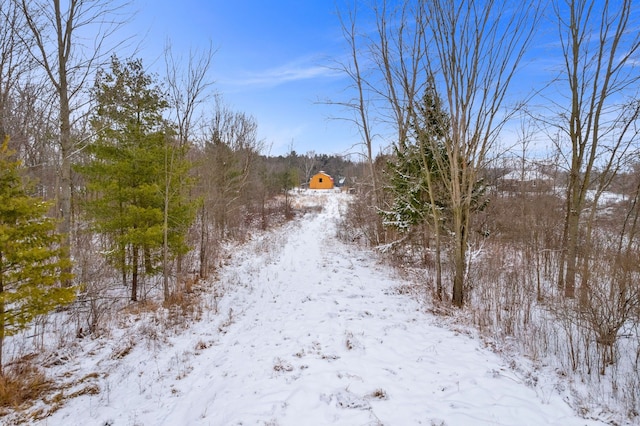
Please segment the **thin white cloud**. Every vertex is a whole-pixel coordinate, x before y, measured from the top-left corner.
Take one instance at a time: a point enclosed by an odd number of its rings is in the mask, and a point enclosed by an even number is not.
[[[327,66],[319,64],[307,58],[303,58],[280,66],[259,71],[255,71],[247,72],[244,77],[229,80],[225,83],[236,86],[267,87],[275,87],[286,83],[299,81],[321,79],[340,77],[341,73]]]

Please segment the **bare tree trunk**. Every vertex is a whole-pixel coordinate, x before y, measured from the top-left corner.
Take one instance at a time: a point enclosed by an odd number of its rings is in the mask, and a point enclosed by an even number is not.
[[[123,287],[127,287],[127,274],[126,261],[127,259],[126,246],[122,245],[123,246],[118,248],[119,252],[118,254],[120,263],[120,270],[122,283]]]
[[[425,148],[421,145],[422,165],[424,169],[424,176],[426,180],[427,188],[433,221],[433,226],[435,237],[435,242],[436,246],[435,251],[436,283],[436,296],[439,301],[442,301],[444,293],[442,279],[442,257],[441,218],[439,209],[435,197],[436,189],[432,179],[432,171],[429,162],[426,157]],[[439,147],[432,143],[429,149],[433,152],[438,152]]]
[[[454,277],[452,293],[452,303],[457,307],[462,307],[465,302],[465,293],[464,289],[467,264],[467,238],[465,220],[464,216],[465,212],[464,207],[460,208],[454,208],[453,220],[454,220],[454,267]]]
[[[208,254],[207,250],[208,240],[208,228],[207,223],[208,219],[206,214],[206,210],[204,204],[201,207],[200,230],[200,234],[199,269],[199,277],[202,279],[206,278],[208,269],[207,264],[208,264],[207,259]]]
[[[71,200],[72,194],[71,171],[71,157],[73,146],[71,138],[70,111],[67,95],[68,91],[66,78],[61,78],[60,103],[61,120],[60,130],[61,167],[60,170],[61,177],[60,182],[60,197],[59,202],[61,219],[59,231],[62,235],[62,245],[64,250],[62,254],[63,258],[70,259],[72,220]],[[69,267],[64,273],[71,273],[71,267]],[[70,281],[65,281],[64,285],[70,285]]]
[[[5,299],[3,294],[4,292],[4,280],[3,275],[4,274],[0,273],[0,377],[4,376],[3,363],[3,353],[5,333]],[[3,256],[1,251],[0,254],[0,265],[3,265]]]
[[[578,252],[579,228],[580,214],[574,210],[570,210],[568,213],[567,224],[567,237],[566,260],[566,269],[564,281],[564,295],[568,298],[575,298],[575,290]]]
[[[132,248],[132,274],[131,297],[131,301],[136,302],[137,300],[138,281],[139,265],[139,247],[134,245]]]
[[[437,209],[434,198],[430,190],[431,204],[433,207],[434,213],[433,213],[435,241],[435,256],[436,278],[436,296],[439,301],[443,301],[444,292],[442,278],[442,247],[441,224],[440,215]]]
[[[164,300],[168,301],[170,297],[169,278],[169,246],[168,242],[169,232],[169,225],[168,221],[169,217],[169,199],[171,188],[171,169],[166,146],[167,141],[165,139],[165,179],[163,217],[163,239],[162,254],[163,294]]]
[[[62,256],[70,260],[71,238],[71,223],[72,219],[71,206],[71,155],[73,147],[71,136],[71,111],[69,101],[69,90],[67,70],[69,55],[71,46],[70,42],[71,32],[74,26],[75,13],[73,13],[74,5],[70,5],[71,9],[67,25],[63,26],[60,0],[53,0],[56,24],[58,67],[57,71],[58,79],[56,86],[59,98],[60,112],[60,132],[59,139],[61,154],[60,180],[61,188],[59,203],[61,219],[59,231],[63,236],[62,243],[64,251]],[[70,285],[70,282],[65,282],[64,285]],[[70,268],[65,273],[70,272]]]

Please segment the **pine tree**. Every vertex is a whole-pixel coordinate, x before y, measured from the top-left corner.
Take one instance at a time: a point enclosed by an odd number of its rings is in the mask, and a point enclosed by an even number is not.
[[[2,353],[4,338],[13,335],[27,327],[35,317],[48,313],[58,307],[72,302],[75,297],[75,288],[62,286],[59,284],[73,278],[69,272],[72,264],[64,254],[61,235],[55,232],[57,223],[52,219],[45,216],[51,205],[38,198],[30,196],[20,173],[20,161],[14,158],[13,154],[8,148],[8,137],[0,147],[0,375],[2,371]]]
[[[393,226],[404,232],[408,232],[430,220],[434,220],[435,216],[446,207],[446,199],[444,189],[447,172],[446,163],[446,152],[443,141],[449,126],[447,113],[442,110],[440,101],[434,88],[430,86],[424,94],[422,103],[414,116],[412,137],[408,140],[399,141],[394,147],[394,155],[388,164],[389,184],[387,188],[392,194],[393,202],[390,210],[382,213],[386,225]]]
[[[425,225],[429,225],[433,231],[435,242],[436,294],[439,299],[443,297],[441,251],[441,245],[447,207],[446,191],[448,174],[447,157],[444,140],[449,129],[449,117],[442,108],[440,100],[433,85],[429,85],[423,96],[422,102],[413,116],[411,139],[400,141],[394,146],[394,155],[388,166],[390,184],[386,189],[391,192],[393,200],[391,209],[382,213],[385,225],[394,227],[405,233],[409,233]]]
[[[399,142],[394,148],[394,160],[389,163],[390,184],[387,189],[392,193],[393,201],[390,211],[381,212],[386,224],[397,228],[404,232],[410,232],[425,224],[430,225],[434,233],[435,244],[436,294],[440,300],[443,295],[441,255],[442,240],[451,224],[453,194],[460,189],[455,187],[461,176],[454,175],[465,168],[465,164],[460,164],[460,155],[451,150],[450,137],[450,117],[444,109],[431,79],[413,117],[411,139]],[[469,203],[472,211],[482,210],[486,204],[484,183],[478,179],[474,184]]]
[[[113,56],[110,73],[102,71],[98,74],[94,91],[98,111],[92,116],[92,124],[98,136],[88,149],[91,159],[88,164],[79,168],[87,180],[88,198],[84,206],[97,231],[108,237],[109,259],[121,271],[123,283],[131,276],[131,301],[137,301],[139,274],[153,275],[162,271],[166,274],[169,253],[174,256],[189,251],[185,239],[186,232],[193,219],[193,203],[188,202],[186,194],[191,183],[188,177],[190,165],[186,158],[187,146],[178,146],[173,137],[173,131],[162,115],[167,106],[163,93],[152,77],[146,74],[140,60],[129,60],[124,64]],[[165,283],[165,299],[169,292]]]

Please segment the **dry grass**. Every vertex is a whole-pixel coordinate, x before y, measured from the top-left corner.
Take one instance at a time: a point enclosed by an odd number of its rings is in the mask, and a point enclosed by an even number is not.
[[[189,293],[185,291],[179,291],[171,294],[162,304],[163,307],[169,309],[177,309],[184,313],[188,312],[193,311],[196,301],[193,297],[189,296],[192,291]]]
[[[128,304],[122,311],[124,314],[139,315],[145,313],[156,312],[160,308],[160,304],[152,300],[148,299]]]
[[[0,375],[0,415],[5,415],[9,412],[14,410],[26,408],[49,392],[54,388],[53,382],[46,378],[45,374],[29,361],[24,360],[7,366],[4,371],[4,374]]]

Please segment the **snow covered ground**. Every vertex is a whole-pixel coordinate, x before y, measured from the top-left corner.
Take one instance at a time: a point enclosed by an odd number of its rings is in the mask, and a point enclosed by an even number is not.
[[[210,292],[224,290],[223,298],[211,296],[199,320],[182,332],[152,339],[148,326],[127,325],[112,331],[111,338],[87,342],[63,367],[95,384],[95,390],[66,401],[63,407],[37,424],[44,425],[373,425],[595,425],[604,423],[578,418],[564,400],[562,390],[541,381],[535,387],[527,385],[524,375],[514,371],[470,333],[455,332],[438,325],[438,319],[424,312],[416,301],[394,290],[403,282],[369,253],[335,239],[335,225],[347,195],[330,192],[314,192],[297,201],[323,204],[324,209],[255,239],[236,252],[209,287]]]

